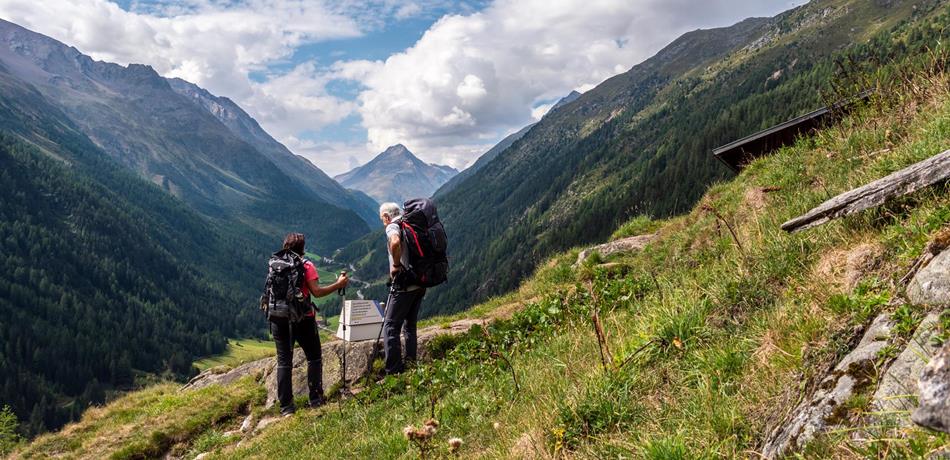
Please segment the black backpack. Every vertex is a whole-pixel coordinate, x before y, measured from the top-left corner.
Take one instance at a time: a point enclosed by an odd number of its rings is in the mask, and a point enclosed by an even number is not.
[[[306,274],[303,258],[291,250],[287,249],[273,253],[268,262],[268,273],[263,294],[260,301],[261,308],[268,318],[286,318],[293,322],[303,319],[312,309],[311,301],[301,290]]]
[[[407,200],[404,205],[404,214],[399,223],[405,245],[408,250],[409,268],[413,279],[411,284],[415,284],[423,287],[432,287],[447,281],[448,264],[447,253],[447,237],[443,226],[438,216],[436,206],[430,199],[421,198]]]

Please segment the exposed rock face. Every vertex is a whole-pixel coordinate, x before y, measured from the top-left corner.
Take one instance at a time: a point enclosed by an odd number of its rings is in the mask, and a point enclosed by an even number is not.
[[[200,374],[182,387],[182,391],[204,388],[211,385],[226,385],[246,376],[252,376],[264,385],[267,390],[265,408],[269,408],[277,401],[276,388],[276,358],[268,357],[241,365],[229,371],[221,372],[216,369],[210,369]],[[356,381],[366,375],[371,369],[374,340],[346,343],[346,356],[347,360],[346,379],[350,382]],[[341,379],[344,342],[340,340],[332,340],[322,345],[323,375],[324,390],[327,390]],[[472,327],[485,321],[468,319],[452,322],[447,327],[435,326],[428,327],[418,331],[419,358],[424,359],[428,357],[430,341],[441,335],[455,335],[467,332]],[[292,383],[295,396],[307,395],[308,390],[306,379],[306,359],[302,349],[296,347],[294,355],[294,364],[292,376]],[[382,343],[379,342],[378,357],[383,357]]]
[[[915,304],[928,305],[950,305],[950,250],[945,250],[935,257],[913,277],[907,288],[908,299]]]
[[[918,394],[917,387],[917,380],[927,364],[938,349],[931,340],[936,332],[936,326],[939,317],[939,313],[930,313],[920,324],[904,350],[891,364],[880,380],[879,386],[873,396],[871,411],[879,417],[897,417],[901,425],[910,425],[907,413],[915,407]]]
[[[820,433],[830,427],[836,425],[836,414],[843,409],[843,405],[848,399],[871,383],[875,372],[874,367],[878,354],[891,341],[893,324],[887,314],[881,314],[875,318],[857,346],[836,365],[832,372],[821,381],[817,391],[796,408],[787,422],[779,426],[772,432],[764,445],[761,453],[766,459],[778,458],[804,447]]]
[[[260,380],[266,375],[272,373],[276,363],[273,358],[267,358],[243,364],[233,369],[221,373],[216,367],[205,371],[190,380],[187,384],[182,387],[182,390],[195,390],[207,387],[213,385],[226,385],[234,382],[246,376],[254,376],[255,379]]]
[[[641,250],[657,238],[657,233],[641,235],[621,239],[589,248],[583,251],[578,255],[577,264],[582,263],[595,252],[604,257],[617,253]]]
[[[912,420],[919,425],[936,430],[950,433],[950,342],[948,342],[934,355],[930,362],[925,368],[918,382],[919,396],[919,407],[912,413]]]

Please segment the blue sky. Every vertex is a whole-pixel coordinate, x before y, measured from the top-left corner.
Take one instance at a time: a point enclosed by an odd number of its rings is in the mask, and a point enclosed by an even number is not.
[[[584,91],[644,60],[681,34],[699,28],[726,26],[750,16],[771,16],[802,2],[785,0],[476,0],[461,2],[443,0],[123,0],[0,0],[0,16],[66,43],[95,58],[112,62],[149,64],[165,76],[183,78],[240,104],[274,137],[333,176],[365,162],[390,145],[401,142],[426,161],[464,168],[504,136],[538,119],[558,99],[572,90]]]

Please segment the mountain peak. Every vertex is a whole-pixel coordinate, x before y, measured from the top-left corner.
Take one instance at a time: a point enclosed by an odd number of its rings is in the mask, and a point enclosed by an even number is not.
[[[560,99],[549,111],[553,111],[563,106],[572,102],[580,97],[581,93],[573,89],[568,95]]]
[[[396,144],[389,147],[384,151],[377,157],[383,157],[406,156],[416,158],[414,154],[406,147],[402,143]]]
[[[389,201],[402,202],[409,198],[428,197],[439,187],[459,172],[451,167],[427,163],[417,157],[402,144],[394,144],[367,163],[348,172],[334,177],[342,186],[361,191],[380,202]]]

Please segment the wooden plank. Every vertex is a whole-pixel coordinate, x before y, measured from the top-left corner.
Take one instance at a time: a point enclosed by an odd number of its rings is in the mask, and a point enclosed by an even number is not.
[[[826,201],[805,214],[785,222],[780,228],[789,232],[796,232],[822,224],[831,220],[883,204],[887,199],[908,194],[950,178],[950,149],[925,160],[858,188],[846,192]]]

